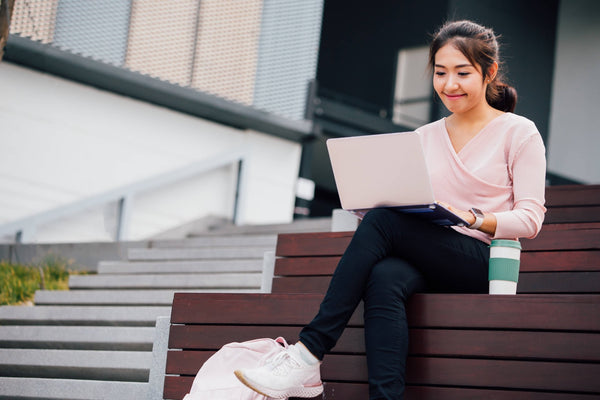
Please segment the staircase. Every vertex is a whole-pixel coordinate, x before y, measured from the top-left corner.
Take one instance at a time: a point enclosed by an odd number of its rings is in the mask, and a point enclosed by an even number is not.
[[[127,260],[100,261],[97,275],[71,275],[68,291],[36,291],[35,306],[0,306],[0,399],[145,399],[152,398],[148,383],[153,360],[152,348],[155,341],[157,317],[169,317],[173,293],[185,291],[202,292],[253,292],[270,291],[271,274],[264,255],[274,253],[278,232],[327,231],[331,229],[331,219],[299,220],[291,224],[250,227],[221,226],[217,229],[193,233],[189,238],[178,240],[161,240],[150,242],[144,247],[129,249]]]

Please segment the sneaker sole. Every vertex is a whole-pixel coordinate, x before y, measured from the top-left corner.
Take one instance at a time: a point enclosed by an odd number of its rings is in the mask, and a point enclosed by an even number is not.
[[[276,399],[286,399],[290,397],[313,398],[323,393],[323,386],[321,385],[314,387],[302,387],[289,389],[285,391],[277,391],[257,385],[247,380],[241,371],[237,370],[234,373],[239,380],[246,386],[256,392],[264,396]]]

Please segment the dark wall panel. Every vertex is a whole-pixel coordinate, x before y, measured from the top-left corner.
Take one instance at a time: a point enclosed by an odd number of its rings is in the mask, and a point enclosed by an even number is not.
[[[555,51],[555,43],[558,13],[558,0],[505,0],[501,1],[491,0],[450,0],[449,16],[454,19],[467,18],[493,28],[497,34],[501,34],[501,53],[510,83],[518,90],[519,99],[515,113],[525,116],[535,122],[545,140],[547,139],[550,113]]]
[[[519,92],[519,101],[516,112],[535,121],[544,138],[547,136],[549,120],[556,30],[559,0],[503,0],[441,0],[427,1],[405,0],[391,1],[325,0],[317,79],[324,94],[376,113],[384,109],[389,115],[393,97],[397,51],[402,48],[428,44],[431,34],[447,19],[467,18],[494,28],[501,36],[502,52],[509,78]],[[444,107],[440,105],[440,116]]]
[[[447,13],[447,0],[409,1],[393,1],[325,0],[317,79],[322,90],[347,102],[377,112],[382,109],[389,113],[393,96],[397,51],[401,48],[426,45],[430,35],[445,17]]]

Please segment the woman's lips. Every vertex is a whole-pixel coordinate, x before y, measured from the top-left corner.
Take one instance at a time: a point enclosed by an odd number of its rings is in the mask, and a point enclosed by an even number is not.
[[[448,99],[453,100],[458,99],[466,95],[464,94],[449,94],[445,93],[445,95]]]

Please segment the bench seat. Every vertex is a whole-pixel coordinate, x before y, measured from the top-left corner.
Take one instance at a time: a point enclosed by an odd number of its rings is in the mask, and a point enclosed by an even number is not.
[[[451,398],[483,398],[506,399],[524,398],[595,399],[600,393],[600,321],[600,295],[530,295],[502,296],[451,294],[416,294],[409,303],[408,309],[411,343],[407,370],[408,398],[430,399]],[[283,336],[289,340],[295,340],[302,326],[310,321],[322,298],[323,294],[207,294],[177,293],[174,298],[165,384],[165,399],[181,399],[189,389],[200,365],[225,343],[263,337]],[[332,353],[326,356],[321,376],[326,383],[326,399],[365,399],[367,377],[363,333],[362,311],[359,307]]]
[[[407,306],[410,337],[406,399],[435,400],[473,399],[514,400],[583,400],[600,398],[600,235],[600,185],[547,188],[547,217],[541,233],[534,239],[521,241],[523,248],[517,296],[492,296],[485,294],[457,294],[421,293],[413,296]],[[354,232],[317,232],[278,235],[272,294],[231,294],[175,293],[172,309],[164,393],[164,399],[181,399],[189,391],[195,375],[205,360],[226,343],[257,338],[282,336],[293,342],[303,326],[313,318],[339,260]],[[321,370],[326,392],[317,399],[362,400],[368,398],[368,391],[361,303],[336,346],[326,357]]]

